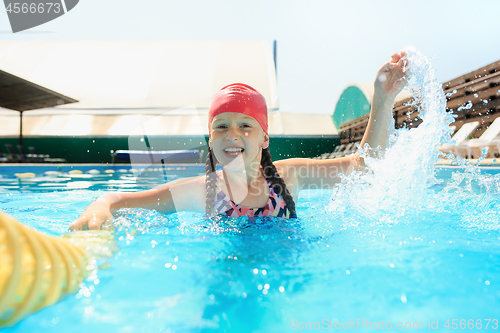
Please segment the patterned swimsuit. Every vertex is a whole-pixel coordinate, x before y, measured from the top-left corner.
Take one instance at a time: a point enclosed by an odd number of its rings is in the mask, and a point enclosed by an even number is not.
[[[214,213],[236,218],[243,216],[255,217],[260,216],[272,216],[286,218],[290,218],[290,213],[282,196],[276,193],[272,187],[270,182],[267,181],[270,193],[268,201],[266,205],[260,208],[247,208],[234,203],[221,189],[219,183],[220,177],[218,172],[217,175],[218,180],[217,185],[217,195],[214,206]]]

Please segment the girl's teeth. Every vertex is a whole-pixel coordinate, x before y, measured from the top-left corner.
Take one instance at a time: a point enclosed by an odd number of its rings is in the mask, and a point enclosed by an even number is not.
[[[242,148],[227,148],[224,150],[227,154],[236,156],[236,155],[240,154],[243,150]]]

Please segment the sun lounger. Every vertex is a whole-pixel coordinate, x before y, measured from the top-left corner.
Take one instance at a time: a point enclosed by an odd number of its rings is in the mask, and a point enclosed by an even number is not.
[[[50,155],[46,154],[39,154],[36,149],[35,147],[29,146],[28,149],[32,155],[42,159],[45,159],[50,158]]]
[[[9,162],[9,158],[5,155],[4,154],[0,148],[0,163],[4,163]]]
[[[349,150],[347,148],[344,152],[344,156],[350,155],[355,153],[356,152],[357,152],[360,141],[356,142],[354,142],[351,146]]]
[[[352,143],[347,143],[349,144],[342,144],[340,148],[337,152],[330,155],[329,158],[336,158],[344,156],[344,152],[346,149],[350,149],[350,148],[352,145]]]
[[[67,163],[66,159],[62,158],[51,158],[50,155],[42,154],[38,154],[38,153],[34,147],[28,147],[30,154],[27,154],[24,149],[23,146],[19,145],[17,147],[20,154],[19,155],[21,159],[22,162],[37,163]]]
[[[334,151],[327,155],[326,158],[327,159],[329,159],[334,158],[335,154],[339,153],[345,146],[346,145],[339,145],[335,147]]]
[[[315,158],[317,159],[324,159],[329,158],[327,157],[331,154],[329,153],[324,153],[319,156]]]
[[[468,142],[467,138],[475,131],[479,124],[478,120],[473,122],[465,123],[453,136],[450,143],[443,143],[438,145],[437,149],[445,153],[453,152],[457,156],[461,156],[461,151],[466,151],[469,159],[471,155],[470,150],[471,149],[467,146]]]
[[[164,164],[177,163],[200,163],[202,152],[195,150],[181,150],[159,151],[126,150],[117,150],[116,152],[112,152],[112,156],[113,164],[115,158],[123,160],[129,160],[133,163],[146,164],[151,164],[160,163]]]
[[[9,158],[11,162],[18,163],[23,162],[27,162],[27,160],[25,160],[17,153],[15,151],[12,145],[10,144],[5,144],[8,154],[8,158]]]
[[[500,134],[500,116],[492,122],[480,138],[475,139],[471,139],[468,143],[469,152],[474,149],[474,156],[479,157],[483,149],[487,149],[487,155],[492,154],[493,156],[495,152],[500,153],[500,138],[498,137]],[[493,148],[493,150],[490,149]]]
[[[358,142],[352,142],[348,144],[347,144],[344,149],[335,154],[334,154],[333,158],[337,158],[341,157],[346,156],[352,153],[357,147]],[[332,158],[331,156],[330,158]]]
[[[27,154],[24,149],[23,146],[19,145],[17,145],[17,148],[19,152],[19,156],[21,156],[21,160],[25,162],[34,163],[39,163],[44,162],[43,158],[41,158],[37,155],[31,154]]]

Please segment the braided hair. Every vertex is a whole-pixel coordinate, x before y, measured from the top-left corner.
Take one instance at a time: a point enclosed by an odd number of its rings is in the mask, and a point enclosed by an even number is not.
[[[288,190],[284,181],[281,177],[272,161],[271,155],[268,148],[262,149],[261,165],[264,171],[264,175],[269,182],[270,182],[273,189],[277,194],[282,196],[289,211],[290,217],[296,217],[295,201]],[[206,188],[206,215],[212,215],[215,202],[217,184],[216,183],[216,164],[217,162],[213,153],[209,147],[206,163],[206,176],[205,180]]]
[[[290,217],[296,217],[295,203],[284,181],[279,174],[274,164],[273,164],[269,148],[266,148],[262,150],[261,167],[262,165],[266,179],[269,180],[275,192],[276,193],[282,196],[290,213]]]
[[[210,147],[209,146],[206,162],[206,176],[205,180],[206,190],[206,204],[205,206],[206,210],[206,214],[210,216],[212,215],[215,202],[216,190],[217,186],[216,173],[216,166],[217,162],[215,157]]]

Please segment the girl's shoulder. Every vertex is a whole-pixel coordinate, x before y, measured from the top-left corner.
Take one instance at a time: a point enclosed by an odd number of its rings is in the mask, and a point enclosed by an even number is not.
[[[205,210],[206,187],[205,182],[205,176],[203,175],[175,180],[168,183],[166,185],[171,195],[175,205],[183,208],[177,210],[191,210],[204,212]]]
[[[287,159],[281,160],[273,162],[278,172],[288,186],[295,186],[298,181],[299,170],[301,166],[305,164],[305,159],[301,158],[291,158]]]

